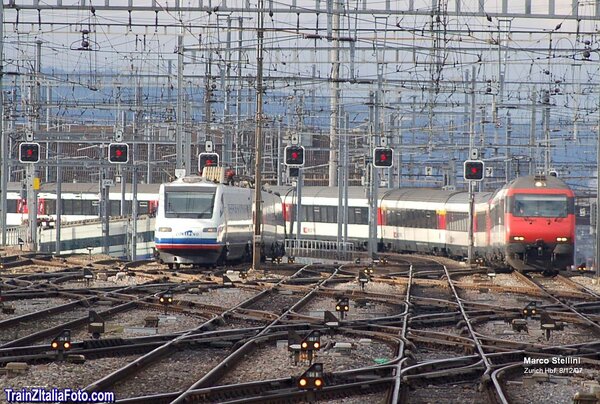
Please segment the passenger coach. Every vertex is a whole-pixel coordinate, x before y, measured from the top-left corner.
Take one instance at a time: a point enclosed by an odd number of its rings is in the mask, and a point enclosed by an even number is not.
[[[474,257],[493,267],[509,267],[521,271],[536,271],[553,272],[565,269],[573,264],[575,228],[574,205],[574,192],[561,180],[552,176],[529,176],[516,179],[495,192],[475,193],[473,225],[473,249]],[[380,189],[378,194],[377,237],[380,250],[399,252],[415,252],[465,258],[468,252],[469,200],[468,192],[421,188],[394,189]],[[338,188],[320,187],[305,187],[302,192],[301,221],[301,239],[336,240],[338,231]],[[364,188],[352,187],[348,189],[348,241],[355,243],[357,248],[366,248],[368,240],[369,205]],[[293,189],[283,193],[284,215],[289,234],[294,234],[296,227],[296,199]]]

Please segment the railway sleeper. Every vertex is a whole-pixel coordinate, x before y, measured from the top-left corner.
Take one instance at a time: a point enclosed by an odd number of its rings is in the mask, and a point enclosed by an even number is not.
[[[480,365],[476,366],[454,369],[446,369],[427,373],[423,373],[416,375],[409,375],[403,376],[402,380],[410,386],[415,387],[432,384],[437,380],[444,385],[455,382],[470,381],[481,378],[484,371],[484,366]]]

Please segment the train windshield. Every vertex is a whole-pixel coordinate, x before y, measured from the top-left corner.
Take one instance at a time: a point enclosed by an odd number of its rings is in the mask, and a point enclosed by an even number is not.
[[[566,217],[568,212],[568,199],[566,195],[531,194],[516,194],[514,198],[513,215],[520,217]]]
[[[215,188],[211,189],[201,190],[196,189],[192,190],[168,189],[165,192],[165,218],[197,218],[208,219],[212,218],[214,205],[215,193]]]

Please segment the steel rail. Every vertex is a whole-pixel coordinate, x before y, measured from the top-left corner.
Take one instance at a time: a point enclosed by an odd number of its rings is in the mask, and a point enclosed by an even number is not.
[[[271,290],[277,286],[277,284],[270,289],[265,290],[233,307],[221,313],[221,315],[214,317],[192,330],[190,330],[179,336],[162,344],[155,349],[107,375],[89,384],[84,390],[90,392],[94,391],[107,390],[117,382],[131,377],[149,364],[157,361],[171,352],[177,350],[180,342],[204,333],[208,329],[212,329],[221,322],[225,322],[224,318],[229,315],[234,315],[237,309],[250,305],[256,301],[259,300]],[[263,327],[259,327],[254,330],[253,335],[257,335]],[[302,271],[303,266],[292,277]],[[283,279],[278,283],[283,283]]]

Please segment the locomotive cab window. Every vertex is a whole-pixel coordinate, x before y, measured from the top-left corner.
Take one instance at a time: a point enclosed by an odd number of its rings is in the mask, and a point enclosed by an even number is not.
[[[518,194],[514,196],[513,209],[513,215],[519,217],[566,217],[568,212],[568,197],[564,195],[530,194]]]
[[[215,194],[214,189],[208,189],[205,191],[196,189],[194,190],[174,189],[170,190],[168,188],[165,192],[165,218],[197,218],[208,219],[212,218],[213,214]]]

